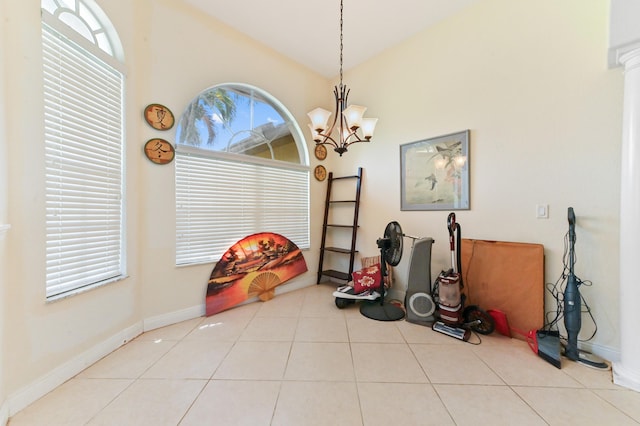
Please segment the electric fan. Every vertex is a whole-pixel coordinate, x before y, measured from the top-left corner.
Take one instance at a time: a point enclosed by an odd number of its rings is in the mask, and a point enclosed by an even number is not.
[[[384,233],[384,237],[377,240],[377,245],[380,250],[381,295],[378,301],[363,303],[360,308],[361,314],[371,319],[382,321],[396,321],[404,318],[405,314],[403,309],[396,305],[385,303],[385,298],[384,279],[388,275],[387,264],[391,266],[397,266],[401,260],[403,248],[403,232],[398,222],[393,221],[387,224]]]

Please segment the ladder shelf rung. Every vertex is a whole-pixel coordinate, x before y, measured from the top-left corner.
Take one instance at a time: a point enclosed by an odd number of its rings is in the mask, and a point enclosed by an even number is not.
[[[349,249],[334,247],[325,247],[324,250],[334,252],[347,254],[351,254],[352,251]],[[354,253],[356,253],[359,251],[355,250],[354,249]]]
[[[334,270],[324,270],[323,272],[322,270],[322,275],[328,276],[334,278],[341,279],[339,280],[349,281],[351,277],[348,273],[338,271]]]

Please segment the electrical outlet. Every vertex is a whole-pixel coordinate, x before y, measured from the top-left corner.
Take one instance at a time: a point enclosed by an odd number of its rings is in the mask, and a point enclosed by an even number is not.
[[[549,216],[549,208],[548,204],[540,204],[536,205],[536,218],[542,218],[547,219]]]

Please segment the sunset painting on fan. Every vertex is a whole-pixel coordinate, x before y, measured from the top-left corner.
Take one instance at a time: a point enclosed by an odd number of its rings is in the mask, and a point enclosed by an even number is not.
[[[263,301],[269,300],[275,296],[275,288],[286,281],[307,271],[307,266],[301,251],[296,245],[284,236],[273,233],[258,233],[246,237],[231,246],[223,255],[214,267],[208,282],[206,297],[206,317],[230,308],[250,298],[257,297]]]

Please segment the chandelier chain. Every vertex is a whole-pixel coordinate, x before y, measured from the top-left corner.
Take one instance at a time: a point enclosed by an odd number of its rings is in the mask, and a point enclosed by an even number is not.
[[[341,0],[340,5],[340,87],[344,86],[343,85],[343,0]]]
[[[311,120],[310,128],[315,145],[331,145],[335,151],[341,156],[346,152],[351,144],[361,142],[370,142],[377,120],[376,118],[364,118],[363,114],[367,107],[356,105],[348,105],[349,90],[343,82],[343,35],[344,23],[343,19],[344,1],[340,0],[340,19],[339,24],[340,34],[339,75],[340,81],[339,86],[334,86],[335,110],[332,123],[328,124],[332,113],[322,108],[317,108],[308,113]],[[331,136],[337,130],[337,135]],[[358,131],[362,132],[361,136]]]

